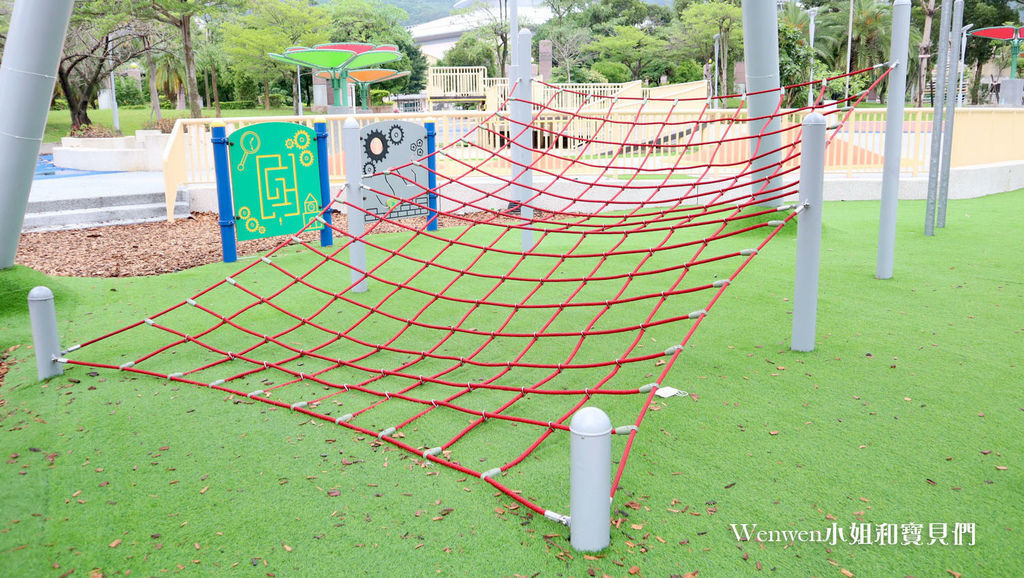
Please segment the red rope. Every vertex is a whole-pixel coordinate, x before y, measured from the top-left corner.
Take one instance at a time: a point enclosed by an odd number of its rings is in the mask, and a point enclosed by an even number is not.
[[[456,452],[460,442],[490,423],[535,428],[536,436],[522,448],[511,448],[496,470],[507,473],[550,439],[568,430],[568,420],[589,400],[640,398],[613,482],[613,497],[657,388],[667,380],[681,353],[728,286],[795,214],[791,207],[765,208],[757,204],[793,196],[798,183],[784,181],[799,169],[800,126],[765,127],[759,135],[738,136],[747,123],[782,118],[783,91],[772,115],[747,119],[740,108],[724,118],[713,118],[707,98],[692,119],[677,120],[678,99],[632,99],[637,111],[628,122],[614,115],[610,97],[564,91],[582,96],[575,110],[556,109],[557,91],[545,103],[531,103],[536,115],[557,114],[561,123],[507,121],[507,134],[495,127],[497,113],[436,153],[449,160],[436,170],[441,220],[461,227],[429,232],[395,217],[400,207],[427,207],[391,192],[375,191],[392,205],[357,237],[334,225],[338,245],[324,249],[292,237],[222,281],[148,318],[82,343],[97,358],[67,359],[70,364],[135,373],[213,389],[295,411],[378,439],[437,464],[483,479],[515,501],[542,515],[546,510],[495,479],[493,471],[479,472],[431,448]],[[121,342],[143,331],[156,332],[160,345],[120,366],[107,361]],[[656,360],[665,360],[649,391],[620,371]],[[513,162],[510,147],[526,130],[541,136],[527,163]],[[427,418],[440,411],[467,421],[435,440]],[[641,350],[652,329],[679,327],[667,350]],[[621,140],[579,139],[574,123],[589,123],[595,134],[618,125],[625,131]],[[527,199],[512,198],[513,177],[528,170],[545,180],[527,189]],[[371,257],[365,271],[348,262],[346,251],[359,241]],[[187,351],[201,353],[193,365],[175,373],[161,370]],[[753,143],[753,152],[736,161],[717,160],[726,148]],[[364,219],[370,212],[339,197],[332,204],[345,207],[350,219]],[[823,80],[815,106],[798,110],[841,114],[821,106],[828,82],[846,75]],[[734,248],[742,234],[766,230],[750,249]],[[513,202],[533,209],[533,218],[508,214],[502,206]],[[525,399],[570,400],[539,412]],[[351,272],[372,283],[371,293],[355,293]],[[761,145],[769,134],[791,141],[768,151]],[[672,102],[654,118],[646,109],[652,102]],[[557,143],[580,141],[574,156],[563,153]],[[524,252],[517,232],[533,234],[533,245]],[[414,188],[419,186],[396,167],[389,173]],[[512,177],[488,168],[493,161],[512,168]],[[382,237],[376,229],[386,225],[405,237]],[[730,271],[717,281],[704,273],[708,269]],[[331,402],[346,406],[344,417],[332,415]],[[311,261],[296,272],[295,251]],[[542,168],[547,158],[563,164],[558,171]],[[422,446],[403,441],[404,435],[426,438]],[[473,160],[460,159],[457,146],[475,153]],[[694,150],[708,155],[708,162],[689,160]],[[721,127],[720,138],[705,138],[709,127]],[[679,309],[683,299],[701,304],[686,311]],[[591,172],[587,178],[569,175],[571,169]],[[761,159],[772,159],[772,166],[752,168]],[[693,180],[671,182],[676,174],[688,174]],[[612,172],[626,172],[622,183],[609,177]],[[855,105],[868,91],[847,99]],[[586,160],[599,154],[607,163]],[[460,186],[469,196],[447,189]],[[762,221],[781,210],[778,220]]]

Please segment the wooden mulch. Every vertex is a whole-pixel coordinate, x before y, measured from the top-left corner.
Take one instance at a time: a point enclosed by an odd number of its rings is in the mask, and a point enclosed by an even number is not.
[[[191,218],[157,222],[49,232],[22,233],[15,262],[52,276],[95,277],[123,277],[156,275],[178,271],[223,260],[217,215],[209,213],[193,213]],[[272,249],[282,242],[281,237],[238,242],[238,256],[256,254]],[[439,220],[439,227],[465,226],[464,220],[442,216]],[[395,232],[403,229],[390,223],[378,223],[373,233]],[[334,213],[332,220],[336,227],[343,230],[346,226],[345,215]],[[403,220],[403,225],[414,228],[423,228],[424,218]],[[304,241],[319,244],[319,232],[309,232],[300,236]],[[495,220],[495,224],[512,222],[515,218],[503,216]]]

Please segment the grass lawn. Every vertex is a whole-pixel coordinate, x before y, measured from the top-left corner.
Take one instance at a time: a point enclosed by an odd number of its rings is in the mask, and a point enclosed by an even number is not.
[[[63,344],[77,343],[143,318],[236,272],[240,265],[215,264],[161,277],[120,279],[49,278],[22,267],[0,272],[0,346],[14,362],[0,391],[0,432],[5,462],[0,468],[0,575],[124,574],[215,573],[230,567],[247,575],[441,575],[664,576],[699,571],[701,577],[773,574],[780,576],[1011,576],[1019,574],[1024,497],[1024,393],[1020,351],[1024,312],[1024,231],[1003,219],[1024,212],[1024,190],[949,203],[948,226],[929,239],[922,235],[924,202],[901,201],[895,280],[873,280],[879,206],[876,201],[826,204],[816,352],[788,351],[795,238],[789,231],[769,244],[727,290],[687,347],[666,383],[697,395],[661,400],[644,421],[614,505],[610,548],[590,556],[571,551],[566,528],[525,511],[491,486],[302,415],[211,390],[131,374],[69,366],[65,376],[37,383],[24,304],[30,287],[44,283],[55,290]],[[568,513],[567,445],[555,441],[500,479],[534,494],[541,504]],[[792,531],[858,530],[896,530],[896,544],[816,543],[791,537],[780,541],[738,541],[732,524],[757,524],[757,530]],[[922,545],[902,545],[902,529],[922,523]],[[975,524],[962,545],[953,544],[958,523]],[[503,432],[469,444],[502,446]],[[656,348],[680,336],[667,326]],[[380,244],[394,247],[399,238],[381,235]]]
[[[128,109],[120,108],[119,113],[119,123],[123,135],[134,135],[137,130],[143,129],[152,124],[150,109]],[[68,135],[71,127],[70,113],[66,110],[51,110],[48,114],[46,127],[44,135],[44,142],[59,142],[61,138]],[[271,116],[289,116],[294,113],[291,107],[266,110],[262,108],[235,110],[222,109],[222,116],[227,117]],[[89,117],[93,122],[109,128],[113,127],[112,110],[103,110],[89,109]],[[161,111],[164,118],[188,118],[188,110],[165,110]],[[203,117],[211,117],[215,116],[214,108],[204,108]]]

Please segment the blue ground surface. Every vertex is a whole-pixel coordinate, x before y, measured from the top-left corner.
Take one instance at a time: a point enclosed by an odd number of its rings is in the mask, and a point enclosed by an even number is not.
[[[34,175],[35,180],[71,177],[98,174],[108,174],[115,171],[92,171],[73,169],[55,166],[53,162],[53,154],[40,154],[38,157]]]

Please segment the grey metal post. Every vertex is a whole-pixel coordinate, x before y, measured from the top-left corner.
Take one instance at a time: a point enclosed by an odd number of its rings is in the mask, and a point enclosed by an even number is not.
[[[117,100],[116,89],[115,70],[112,68],[109,75],[111,88],[111,99],[112,121],[113,131],[120,132],[119,112]]]
[[[37,286],[28,293],[28,303],[33,340],[36,357],[38,380],[43,380],[63,373],[63,365],[57,361],[61,353],[58,334],[53,291],[43,286]]]
[[[777,11],[776,3],[763,0],[742,0],[742,10],[744,33],[744,47],[746,67],[746,91],[748,95],[748,111],[751,118],[772,116],[776,109],[780,95],[778,91],[780,84]],[[776,189],[783,183],[779,177],[769,178],[781,160],[781,121],[777,116],[768,120],[758,120],[749,122],[749,133],[752,138],[767,132],[774,135],[751,139],[750,146],[751,155],[763,155],[768,151],[775,151],[753,161],[751,178],[753,191],[756,200],[761,189]],[[780,199],[761,204],[772,206],[781,205]],[[765,90],[770,91],[762,94],[750,94]]]
[[[355,239],[361,238],[365,231],[365,219],[362,191],[362,148],[360,140],[360,126],[354,117],[348,117],[343,124],[342,133],[342,147],[344,154],[344,165],[346,181],[346,200],[349,205],[347,209],[347,228],[350,235]],[[367,277],[361,272],[367,270],[364,242],[356,240],[349,245],[349,260],[353,268],[351,272],[351,280],[355,285],[351,291],[358,292],[367,292]]]
[[[936,226],[944,229],[946,218],[946,209],[949,187],[951,156],[955,111],[957,102],[956,96],[959,89],[957,68],[959,64],[960,43],[964,4],[964,0],[955,0],[949,37],[950,44],[947,60],[949,64],[949,78],[947,83],[946,108],[944,119],[942,154],[938,192],[937,205]]]
[[[515,99],[511,104],[510,136],[515,135],[510,151],[513,162],[511,167],[513,180],[512,197],[518,204],[521,216],[527,224],[532,221],[533,213],[532,207],[526,204],[532,195],[533,171],[528,167],[533,163],[532,94],[530,53],[531,55],[532,32],[528,29],[524,29],[519,32],[516,44],[517,64],[512,68],[516,72],[515,81],[518,85]],[[521,245],[524,252],[528,251],[533,245],[533,231],[524,228],[522,232]]]
[[[800,178],[800,202],[803,208],[799,216],[796,260],[792,338],[791,349],[795,351],[812,351],[815,346],[815,338],[822,221],[823,188],[826,123],[824,116],[818,113],[812,113],[805,118],[802,125],[802,144]]]
[[[296,95],[298,99],[298,115],[303,117],[303,104],[302,100],[301,77],[301,66],[296,64]]]
[[[570,422],[570,541],[573,548],[579,551],[598,551],[610,546],[611,442],[612,426],[609,418],[601,409],[587,406],[577,411]]]
[[[507,0],[508,5],[509,29],[509,63],[510,69],[521,62],[519,59],[517,39],[519,38],[518,15],[518,0]],[[510,78],[515,77],[511,73]]]
[[[902,143],[908,62],[909,34],[911,7],[911,0],[895,0],[893,4],[892,28],[889,60],[893,67],[888,76],[889,80],[881,197],[881,206],[876,272],[877,279],[890,279],[893,275]]]
[[[39,148],[45,129],[48,107],[56,79],[55,75],[73,5],[73,0],[53,0],[46,2],[35,0],[17,0],[14,5],[0,71],[0,174],[4,178],[0,188],[0,270],[13,266],[26,210]]]
[[[714,72],[713,95],[712,108],[717,109],[719,106],[718,97],[720,93],[719,82],[720,38],[722,34],[715,34],[713,38],[714,42]]]
[[[926,208],[925,235],[930,236],[934,235],[934,224],[940,167],[943,121],[944,90],[945,86],[948,50],[948,39],[951,20],[951,8],[952,0],[943,0],[941,8],[940,34],[936,64],[936,79],[933,94],[934,114],[932,131]]]

